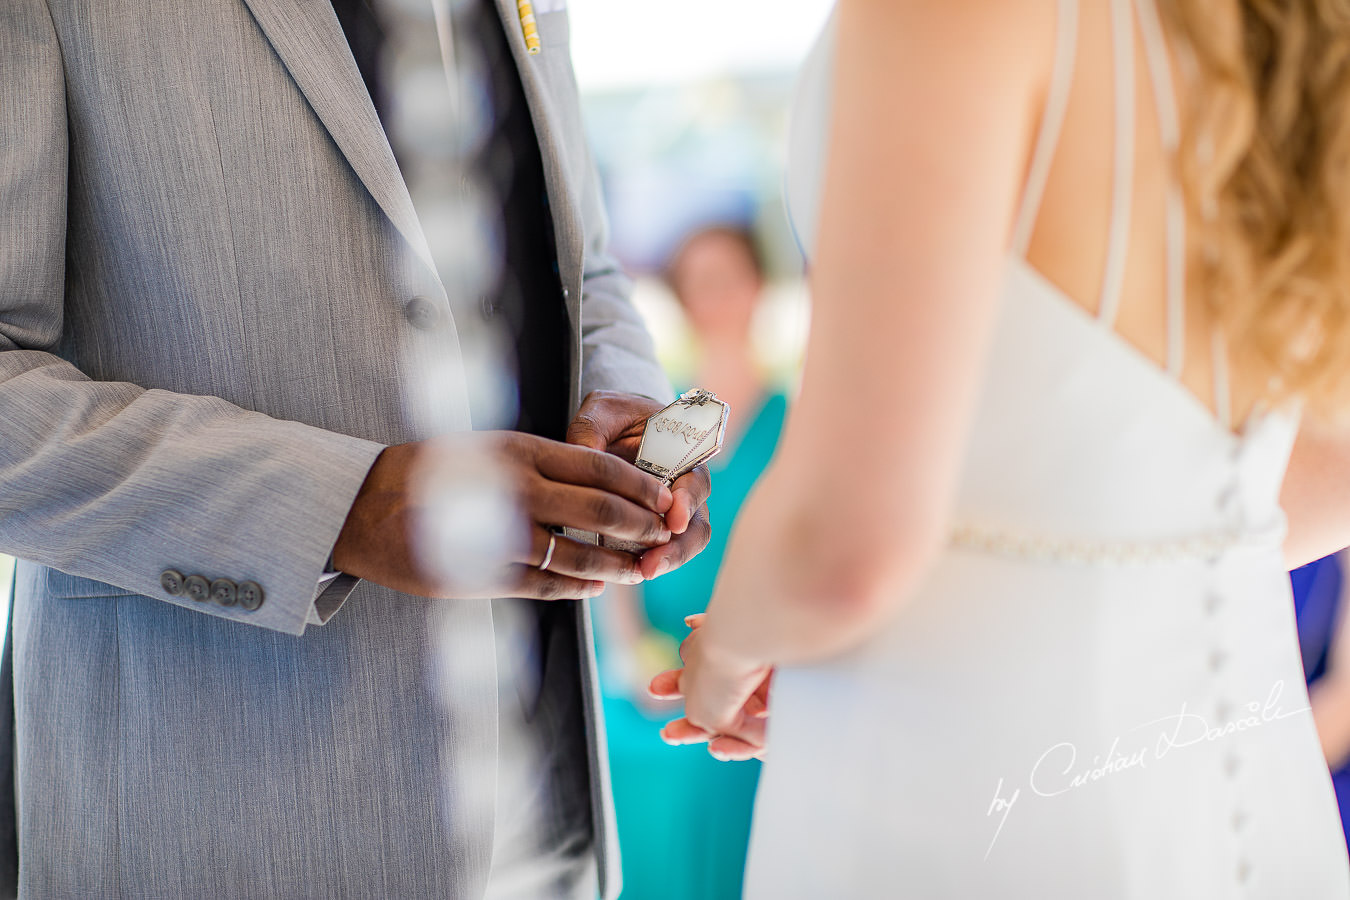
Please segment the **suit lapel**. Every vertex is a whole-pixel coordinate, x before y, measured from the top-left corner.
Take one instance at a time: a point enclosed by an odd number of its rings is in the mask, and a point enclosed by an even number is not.
[[[435,266],[398,166],[330,3],[325,0],[244,0],[269,42],[341,152],[374,199],[419,256],[434,273]]]
[[[565,133],[554,120],[554,114],[538,66],[546,64],[545,54],[560,52],[556,47],[544,49],[542,55],[529,56],[525,42],[516,0],[486,0],[496,5],[519,73],[538,139],[558,244],[559,261],[565,276],[574,275],[579,285],[583,251],[581,236],[584,228],[578,219],[579,199],[575,194],[562,154],[568,152],[580,152],[582,148],[561,148],[556,145],[558,135]],[[574,308],[580,301],[579,293],[573,292],[569,302]],[[578,307],[570,310],[576,318],[579,314]]]

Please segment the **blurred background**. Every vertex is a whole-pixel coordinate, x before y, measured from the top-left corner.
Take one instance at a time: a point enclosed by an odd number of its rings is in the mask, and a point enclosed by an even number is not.
[[[720,0],[685,0],[677,8],[629,0],[571,0],[572,51],[590,137],[604,186],[611,222],[611,247],[638,281],[634,300],[646,318],[677,391],[696,386],[712,390],[732,406],[726,449],[713,463],[712,544],[694,563],[640,588],[614,588],[595,605],[609,748],[624,870],[624,900],[719,900],[739,897],[759,764],[716,762],[700,747],[667,747],[659,738],[659,727],[680,712],[647,698],[645,686],[655,673],[678,665],[678,643],[687,632],[683,617],[706,608],[729,531],[739,507],[771,456],[796,379],[808,317],[802,258],[782,203],[787,127],[797,71],[829,12],[831,0],[800,0],[778,8]]]
[[[797,70],[829,12],[833,0],[800,0],[769,14],[762,5],[721,0],[687,0],[674,7],[629,0],[572,0],[570,7],[572,52],[592,145],[602,177],[611,218],[612,248],[638,280],[636,299],[653,330],[662,359],[678,381],[693,363],[690,332],[670,291],[658,277],[682,240],[701,225],[741,225],[753,229],[764,256],[768,279],[754,334],[755,350],[769,374],[789,381],[794,375],[806,322],[801,260],[782,203],[786,124]]]

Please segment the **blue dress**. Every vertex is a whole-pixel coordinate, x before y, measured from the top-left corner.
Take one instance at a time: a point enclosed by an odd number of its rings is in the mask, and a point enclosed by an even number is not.
[[[753,804],[760,766],[759,762],[725,763],[711,759],[703,746],[668,747],[659,737],[659,727],[679,713],[653,714],[631,700],[629,684],[606,678],[602,645],[602,687],[624,880],[623,900],[733,900],[740,896]],[[689,633],[683,617],[707,608],[733,522],[747,494],[773,455],[786,411],[786,397],[776,393],[767,399],[735,447],[728,448],[711,462],[714,490],[709,506],[713,537],[707,549],[684,567],[642,586],[641,601],[649,626],[678,643]]]
[[[1298,630],[1305,672],[1310,686],[1325,675],[1331,645],[1335,637],[1344,575],[1339,561],[1334,555],[1304,566],[1291,573]],[[1350,763],[1331,773],[1343,824],[1350,804]]]

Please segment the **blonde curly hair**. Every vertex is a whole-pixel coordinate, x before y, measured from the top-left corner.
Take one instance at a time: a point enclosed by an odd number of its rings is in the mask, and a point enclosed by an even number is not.
[[[1178,167],[1191,223],[1191,295],[1203,297],[1226,336],[1238,378],[1249,379],[1257,395],[1274,406],[1301,397],[1311,416],[1344,422],[1350,414],[1350,0],[1160,0],[1160,8],[1184,55],[1195,63]]]

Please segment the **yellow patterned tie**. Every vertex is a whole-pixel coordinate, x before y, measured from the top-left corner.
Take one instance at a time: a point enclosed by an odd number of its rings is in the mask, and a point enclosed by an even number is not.
[[[530,0],[518,0],[518,9],[522,26],[527,52],[531,55],[537,55],[542,48],[538,34],[536,19]]]

